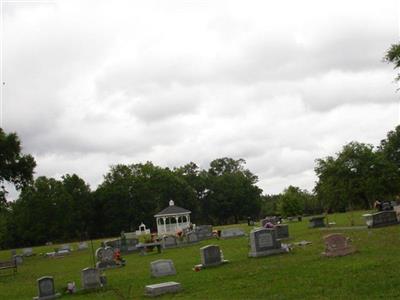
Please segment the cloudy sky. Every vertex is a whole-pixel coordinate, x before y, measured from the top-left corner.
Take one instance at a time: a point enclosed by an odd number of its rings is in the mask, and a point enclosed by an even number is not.
[[[190,1],[186,0],[134,1],[85,1],[57,0],[53,2],[9,3],[3,4],[3,126],[6,131],[16,131],[21,138],[25,152],[33,154],[38,164],[35,174],[58,177],[66,173],[77,173],[95,188],[112,164],[152,161],[157,165],[173,167],[193,161],[206,169],[211,160],[220,157],[245,158],[249,169],[259,176],[259,186],[267,193],[277,193],[291,184],[312,190],[316,179],[313,170],[316,158],[334,154],[346,143],[355,140],[377,145],[382,138],[399,123],[399,94],[393,81],[396,72],[381,60],[388,47],[399,40],[399,5],[394,1]]]

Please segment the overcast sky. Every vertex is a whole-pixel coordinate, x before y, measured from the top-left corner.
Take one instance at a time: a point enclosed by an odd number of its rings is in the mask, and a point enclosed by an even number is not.
[[[316,159],[337,153],[345,143],[355,140],[376,145],[399,123],[399,94],[393,81],[396,71],[381,60],[389,46],[399,40],[399,7],[396,1],[185,1],[108,1],[82,1],[60,0],[53,3],[3,3],[3,126],[7,132],[17,132],[23,143],[24,152],[31,153],[37,161],[36,176],[43,175],[57,177],[67,173],[77,173],[95,189],[112,164],[150,161],[161,166],[180,166],[192,161],[207,169],[210,160],[225,156],[245,159],[249,169],[259,176],[259,186],[267,193],[278,193],[290,184],[311,190],[316,180],[313,169]]]

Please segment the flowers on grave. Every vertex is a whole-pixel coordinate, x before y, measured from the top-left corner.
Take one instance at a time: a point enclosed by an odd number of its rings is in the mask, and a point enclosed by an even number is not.
[[[66,292],[70,294],[72,294],[76,292],[76,287],[75,282],[68,282],[67,285]]]
[[[265,222],[264,228],[274,228],[275,227],[273,223],[269,222],[267,222],[266,224]]]
[[[178,231],[177,229],[176,236],[177,238],[181,243],[184,239],[184,233],[183,231],[179,229]]]

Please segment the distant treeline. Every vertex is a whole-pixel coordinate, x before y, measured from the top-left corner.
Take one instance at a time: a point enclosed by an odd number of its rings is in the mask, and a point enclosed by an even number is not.
[[[318,179],[312,193],[290,185],[279,195],[262,195],[262,190],[256,185],[259,178],[246,168],[244,159],[220,158],[212,161],[208,169],[200,169],[194,162],[172,169],[160,167],[150,163],[112,166],[102,182],[95,190],[91,190],[86,182],[76,174],[63,176],[60,180],[44,177],[33,180],[33,171],[36,164],[32,156],[21,154],[20,143],[16,134],[6,134],[0,128],[0,182],[12,182],[21,192],[18,199],[14,202],[6,201],[6,191],[4,187],[0,190],[0,247],[13,247],[42,244],[48,241],[63,241],[114,236],[123,231],[135,230],[142,221],[155,231],[155,220],[152,216],[167,206],[170,199],[174,200],[176,205],[192,210],[191,218],[194,223],[214,225],[236,223],[249,217],[255,220],[268,215],[292,216],[371,208],[375,200],[396,200],[400,192],[400,125],[394,131],[390,131],[387,136],[377,147],[367,144],[352,142],[344,146],[336,155],[316,160],[315,171]]]

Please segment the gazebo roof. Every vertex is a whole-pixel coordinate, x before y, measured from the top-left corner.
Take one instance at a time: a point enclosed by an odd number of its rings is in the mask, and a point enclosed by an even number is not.
[[[178,206],[175,206],[173,201],[171,200],[169,206],[156,214],[154,217],[157,217],[164,216],[172,215],[187,214],[192,212],[188,210]]]

